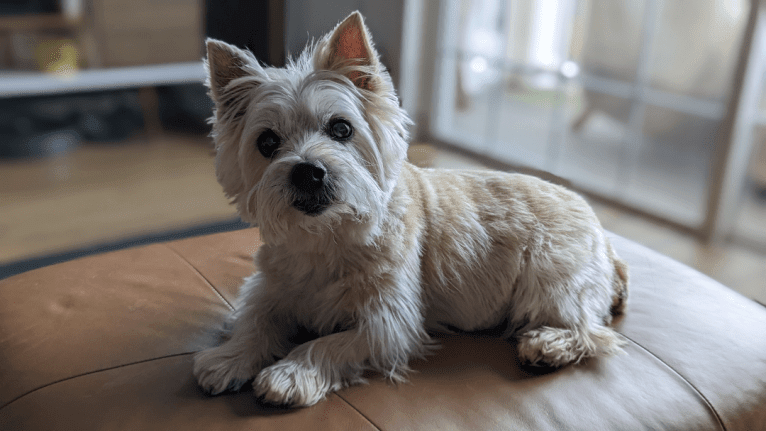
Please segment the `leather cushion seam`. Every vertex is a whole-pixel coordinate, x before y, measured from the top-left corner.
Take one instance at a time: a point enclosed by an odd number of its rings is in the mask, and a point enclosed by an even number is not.
[[[82,377],[125,367],[147,363],[159,360],[195,354],[199,351],[195,351],[190,352],[186,352],[162,356],[133,362],[95,370],[60,379],[46,384],[30,390],[25,393],[18,396],[0,407],[0,411],[24,397],[38,391],[57,384]],[[335,395],[372,426],[376,430],[381,431],[381,428],[374,424],[370,419],[344,398],[336,392]]]
[[[162,244],[170,250],[177,256],[198,275],[200,276],[213,291],[232,312],[236,309],[229,303],[216,287],[190,262],[180,253],[168,244]]]
[[[354,405],[350,403],[347,399],[342,396],[337,392],[335,392],[335,395],[355,411],[363,418],[375,429],[379,431],[383,430],[373,422],[368,416],[363,413]]]
[[[167,355],[118,365],[85,372],[73,376],[65,377],[32,389],[16,397],[0,407],[0,411],[20,399],[35,392],[56,384],[60,383],[81,377],[125,367],[154,361],[164,359],[188,355],[196,353],[198,351],[194,351],[190,352],[186,352]]]
[[[715,408],[705,395],[690,381],[674,368],[650,350],[637,342],[620,331],[621,335],[635,345],[656,359],[680,378],[695,391],[715,417],[721,430],[726,431],[726,427],[721,417]]]
[[[1,410],[22,398],[37,391],[56,384],[77,378],[101,372],[138,364],[145,363],[157,360],[187,355],[196,353],[198,351],[192,351],[162,356],[100,369],[87,372],[57,380],[30,390],[18,396],[0,407]],[[718,412],[704,394],[693,384],[685,377],[666,362],[639,343],[624,334],[621,334],[629,341],[649,354],[669,369],[678,376],[692,388],[704,402],[716,418],[721,429],[725,431],[727,430]],[[336,392],[339,398],[353,409],[376,429],[382,430],[352,404]]]

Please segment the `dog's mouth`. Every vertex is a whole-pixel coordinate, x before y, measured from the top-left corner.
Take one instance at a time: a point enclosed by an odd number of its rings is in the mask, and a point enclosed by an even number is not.
[[[310,198],[299,198],[293,201],[292,205],[293,207],[309,216],[318,216],[328,208],[331,204],[330,199],[316,197]]]

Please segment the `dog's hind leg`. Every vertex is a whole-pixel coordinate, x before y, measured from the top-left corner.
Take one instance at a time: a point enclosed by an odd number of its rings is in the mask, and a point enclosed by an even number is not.
[[[514,301],[513,316],[525,319],[523,323],[516,321],[518,348],[521,361],[528,364],[558,367],[571,363],[577,363],[586,358],[610,356],[620,352],[625,341],[615,330],[608,326],[612,321],[612,316],[624,310],[627,298],[628,269],[626,264],[615,255],[607,239],[602,237],[604,241],[592,247],[593,253],[588,261],[576,265],[554,253],[530,257],[527,270],[519,281],[518,288]]]
[[[580,328],[560,328],[545,326],[526,331],[517,337],[518,343],[519,358],[523,363],[536,366],[547,366],[558,367],[572,363],[577,363],[588,357],[609,356],[620,352],[624,342],[614,330],[605,326],[595,325],[590,327]]]

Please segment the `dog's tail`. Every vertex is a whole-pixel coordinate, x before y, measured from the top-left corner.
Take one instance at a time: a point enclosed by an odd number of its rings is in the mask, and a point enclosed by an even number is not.
[[[625,312],[627,307],[628,293],[629,272],[627,263],[618,257],[614,251],[610,243],[607,238],[606,242],[609,255],[615,269],[612,283],[613,289],[613,299],[610,311],[613,316],[619,315]]]

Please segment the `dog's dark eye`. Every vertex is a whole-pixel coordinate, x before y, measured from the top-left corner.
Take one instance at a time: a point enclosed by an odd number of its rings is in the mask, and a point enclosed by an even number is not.
[[[281,143],[281,139],[276,133],[269,129],[265,131],[258,137],[257,142],[258,149],[263,156],[267,158],[272,158],[275,153],[279,147]]]
[[[329,122],[327,133],[328,131],[329,136],[336,140],[341,141],[349,139],[353,133],[353,130],[349,122],[344,119],[336,119]]]

